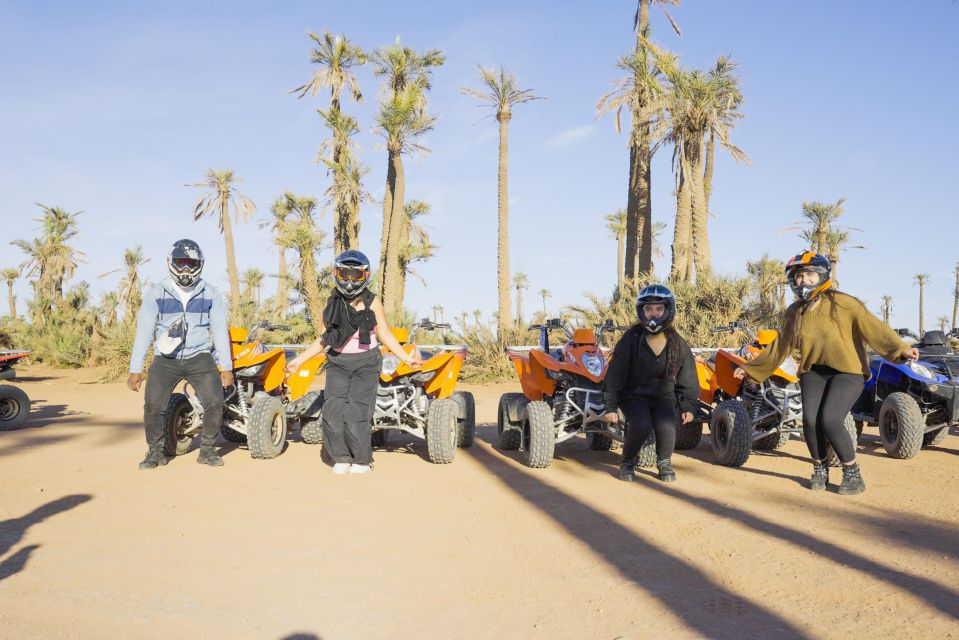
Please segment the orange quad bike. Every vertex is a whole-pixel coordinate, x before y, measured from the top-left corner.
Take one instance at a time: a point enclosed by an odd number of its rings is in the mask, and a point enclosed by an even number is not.
[[[475,438],[475,401],[472,393],[455,390],[461,368],[468,353],[466,345],[437,345],[417,344],[414,339],[417,330],[430,331],[450,329],[450,325],[424,319],[409,328],[391,328],[392,332],[407,353],[418,353],[422,361],[420,366],[412,368],[403,363],[384,346],[380,377],[372,420],[372,445],[378,449],[387,446],[391,430],[403,431],[426,441],[429,460],[437,464],[447,464],[453,461],[457,448],[471,447]]]
[[[791,355],[762,383],[736,379],[733,373],[737,367],[756,357],[778,337],[776,330],[762,330],[755,334],[741,321],[712,329],[713,333],[742,332],[748,337],[748,342],[736,352],[718,348],[710,357],[697,361],[697,368],[700,379],[701,405],[713,405],[708,415],[713,450],[718,463],[727,466],[742,466],[747,460],[752,450],[774,450],[783,447],[793,433],[802,436],[802,401],[798,375],[798,363]],[[851,414],[847,414],[844,425],[856,443],[857,439],[855,424]],[[832,466],[839,466],[840,460],[830,445],[826,462]]]
[[[610,451],[613,441],[624,442],[628,426],[622,418],[615,426],[601,420],[605,407],[602,385],[608,370],[608,356],[600,341],[604,333],[630,328],[615,325],[609,320],[590,329],[569,327],[558,319],[549,319],[544,324],[530,325],[528,330],[540,330],[540,344],[535,346],[507,346],[505,350],[517,373],[523,392],[503,394],[499,403],[497,425],[501,448],[508,450],[523,450],[525,463],[532,468],[547,468],[551,463],[556,445],[584,433],[591,450]],[[642,466],[652,466],[655,462],[655,438],[651,435],[643,445],[637,462]],[[551,331],[563,331],[567,340],[556,348],[550,346],[549,336]]]
[[[289,424],[299,422],[301,433],[318,432],[323,400],[320,392],[309,390],[312,380],[325,363],[326,355],[321,354],[307,361],[294,373],[287,378],[285,370],[288,355],[296,345],[263,345],[256,337],[260,331],[290,330],[285,326],[260,321],[250,329],[230,328],[230,335],[235,381],[234,385],[224,391],[224,412],[220,435],[232,442],[246,442],[252,458],[261,459],[275,458],[284,450]],[[167,455],[181,455],[189,450],[193,439],[201,430],[203,409],[190,386],[186,385],[184,392],[172,394],[165,413],[166,439],[165,447]]]

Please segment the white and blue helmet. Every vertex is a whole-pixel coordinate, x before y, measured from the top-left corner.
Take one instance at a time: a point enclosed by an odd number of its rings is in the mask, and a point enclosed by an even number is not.
[[[642,288],[637,297],[636,308],[640,326],[650,333],[658,333],[672,324],[675,316],[675,298],[670,289],[663,285],[657,284],[652,284]],[[646,304],[663,304],[665,308],[664,314],[659,318],[646,318],[643,308]]]

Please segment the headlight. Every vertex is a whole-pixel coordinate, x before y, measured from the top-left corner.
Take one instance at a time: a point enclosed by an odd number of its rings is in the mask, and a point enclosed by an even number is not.
[[[913,372],[922,377],[932,380],[936,380],[937,378],[935,374],[927,367],[914,361],[909,360],[908,366]]]
[[[236,377],[256,377],[262,372],[266,365],[266,361],[261,363],[240,369],[236,371]]]
[[[400,364],[400,360],[397,356],[390,354],[383,356],[381,367],[381,373],[384,375],[390,376],[395,373]]]
[[[603,359],[597,355],[587,354],[582,357],[583,364],[592,377],[598,377],[602,374],[603,366]]]

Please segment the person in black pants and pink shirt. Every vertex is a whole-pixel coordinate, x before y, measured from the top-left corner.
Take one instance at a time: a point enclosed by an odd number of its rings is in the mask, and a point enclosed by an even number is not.
[[[620,480],[633,482],[637,454],[651,431],[655,432],[658,476],[662,482],[675,482],[676,475],[671,465],[671,457],[675,446],[677,419],[684,424],[692,421],[699,393],[695,363],[690,347],[672,326],[675,315],[675,297],[664,285],[652,284],[639,291],[636,305],[639,321],[623,335],[615,347],[604,384],[605,414],[602,419],[614,425],[619,419],[617,411],[621,409],[628,425],[619,474]]]
[[[407,354],[391,332],[381,301],[369,289],[371,271],[369,260],[362,252],[349,250],[339,254],[334,263],[335,289],[328,301],[323,314],[324,334],[287,365],[287,373],[293,375],[303,363],[329,347],[322,419],[324,449],[333,462],[333,474],[367,473],[372,470],[371,424],[381,364],[380,341],[409,367],[422,364],[418,354]]]

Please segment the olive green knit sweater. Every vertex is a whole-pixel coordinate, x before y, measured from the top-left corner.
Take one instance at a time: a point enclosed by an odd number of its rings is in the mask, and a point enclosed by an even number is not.
[[[865,348],[866,344],[883,357],[900,363],[906,361],[902,354],[910,348],[890,327],[868,311],[857,298],[835,291],[821,294],[808,303],[796,302],[786,314],[798,307],[797,321],[799,325],[796,346],[790,346],[781,339],[783,333],[758,356],[742,367],[751,379],[760,382],[768,378],[796,348],[799,353],[799,373],[807,372],[815,365],[825,365],[840,372],[861,374],[868,379],[870,373]]]

